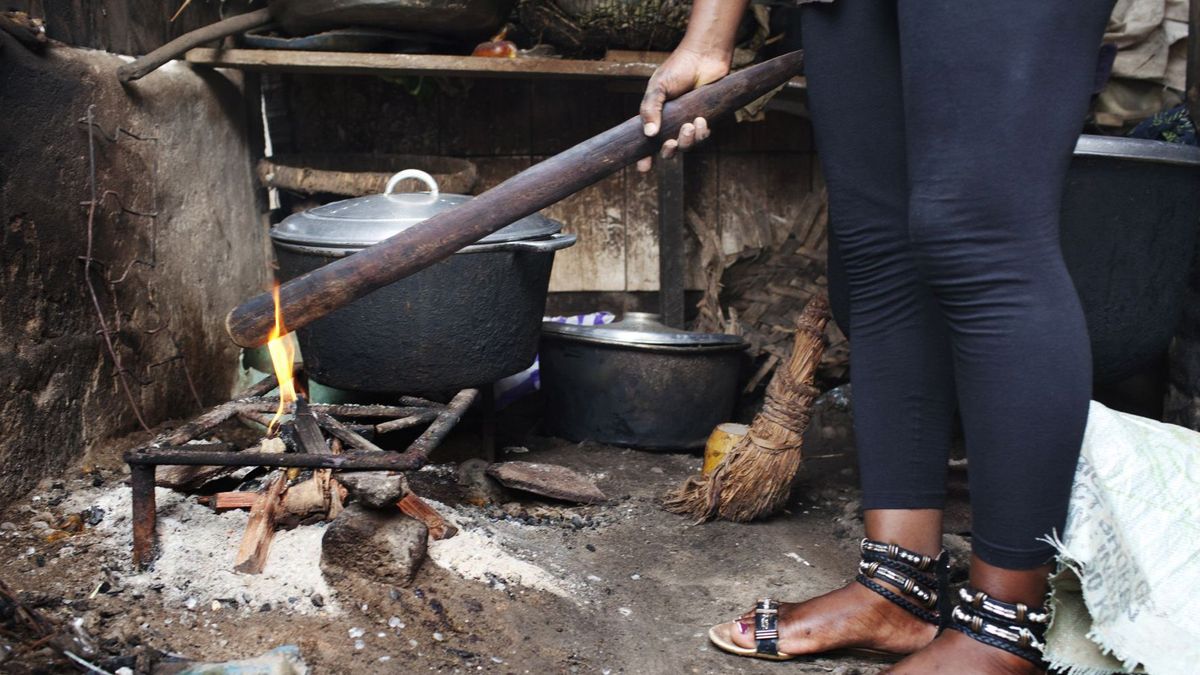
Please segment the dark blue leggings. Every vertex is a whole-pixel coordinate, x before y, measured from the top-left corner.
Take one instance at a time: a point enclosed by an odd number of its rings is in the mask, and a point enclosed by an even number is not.
[[[831,279],[848,296],[848,320],[856,427],[865,509],[937,509],[944,505],[947,459],[955,409],[961,414],[968,452],[974,552],[987,563],[1010,569],[1029,569],[1047,562],[1053,550],[1039,539],[1062,527],[1085,424],[1091,390],[1091,358],[1084,316],[1059,248],[1059,210],[1066,169],[1084,120],[1110,0],[1022,0],[971,2],[960,0],[840,0],[806,6],[802,19],[812,115],[821,164],[829,192],[832,236]]]

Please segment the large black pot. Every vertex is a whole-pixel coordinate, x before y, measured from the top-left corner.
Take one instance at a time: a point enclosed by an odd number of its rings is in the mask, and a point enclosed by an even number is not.
[[[575,236],[559,234],[561,223],[535,215],[507,227],[443,261],[377,291],[296,331],[308,376],[323,384],[341,389],[379,393],[438,393],[487,384],[528,367],[535,357],[554,253],[575,243]],[[271,231],[281,279],[287,280],[353,253],[470,197],[429,194],[385,194],[337,202],[287,218]]]
[[[688,333],[667,328],[656,321],[656,315],[628,312],[621,321],[607,326],[579,326],[548,322],[544,323],[540,360],[540,377],[546,403],[545,424],[549,433],[574,441],[590,441],[648,449],[688,449],[702,447],[714,427],[730,420],[736,400],[745,344],[741,338],[729,335]]]
[[[1140,139],[1084,135],[1079,138],[1067,176],[1061,211],[1061,244],[1066,263],[1081,299],[1091,340],[1095,381],[1099,384],[1115,383],[1135,375],[1161,358],[1180,319],[1188,273],[1196,252],[1197,230],[1200,225],[1200,148]],[[848,291],[835,266],[831,266],[830,293],[834,314],[843,330],[848,329]]]
[[[1138,372],[1162,357],[1180,319],[1189,269],[1195,256],[1197,229],[1200,225],[1200,148],[1139,139],[1083,135],[1078,142],[1068,174],[1061,212],[1061,236],[1064,258],[1079,293],[1084,309],[1092,344],[1095,377],[1098,383],[1117,382]]]

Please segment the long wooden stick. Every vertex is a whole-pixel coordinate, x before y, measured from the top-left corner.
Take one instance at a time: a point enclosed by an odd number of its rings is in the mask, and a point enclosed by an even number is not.
[[[375,290],[421,270],[485,236],[558,201],[655,152],[663,139],[675,137],[683,124],[701,116],[711,120],[731,113],[789,80],[801,69],[802,53],[793,52],[746,69],[698,89],[666,105],[658,138],[645,137],[638,116],[536,165],[467,202],[436,215],[377,244],[284,283],[279,290],[280,304],[288,329],[295,330]],[[264,344],[274,323],[274,302],[269,292],[246,301],[229,313],[225,325],[234,342],[246,348]]]
[[[189,49],[233,35],[266,25],[272,20],[269,8],[264,8],[222,20],[180,36],[153,51],[119,67],[116,72],[120,82],[125,83],[139,79],[162,66],[169,61],[182,55]]]

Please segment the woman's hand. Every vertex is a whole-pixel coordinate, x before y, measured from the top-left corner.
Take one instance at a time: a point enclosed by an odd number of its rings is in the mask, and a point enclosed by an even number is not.
[[[656,136],[661,128],[661,114],[665,103],[694,89],[724,77],[730,71],[731,53],[717,49],[696,49],[682,43],[655,72],[649,81],[640,109],[645,134],[650,137]],[[677,138],[667,139],[662,146],[661,154],[664,159],[672,157],[677,150],[686,151],[709,136],[710,132],[707,122],[702,116],[682,125]],[[645,157],[637,163],[638,171],[647,172],[653,167],[653,157]]]

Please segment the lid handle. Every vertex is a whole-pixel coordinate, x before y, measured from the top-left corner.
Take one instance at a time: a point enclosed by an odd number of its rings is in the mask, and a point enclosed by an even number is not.
[[[439,195],[439,187],[433,176],[426,172],[418,169],[407,169],[394,174],[388,181],[385,187],[384,193],[390,195],[401,181],[408,179],[417,179],[424,183],[429,189],[429,193],[431,196],[431,203],[437,200]]]

